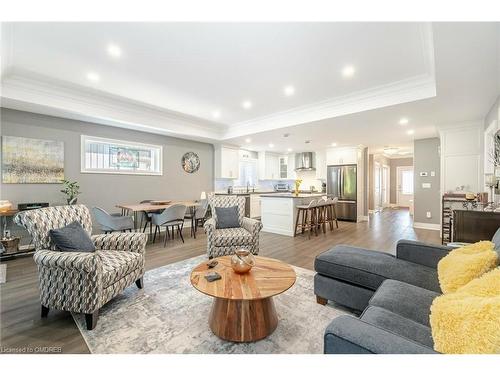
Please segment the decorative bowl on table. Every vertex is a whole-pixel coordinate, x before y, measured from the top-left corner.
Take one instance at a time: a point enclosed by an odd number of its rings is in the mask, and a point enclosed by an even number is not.
[[[255,259],[253,255],[249,250],[243,249],[237,249],[231,258],[231,266],[234,272],[241,274],[249,272],[255,264]]]

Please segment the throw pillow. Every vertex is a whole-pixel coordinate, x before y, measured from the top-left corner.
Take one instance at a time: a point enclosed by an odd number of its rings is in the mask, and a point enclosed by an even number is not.
[[[64,227],[57,229],[53,229],[49,231],[49,235],[56,248],[61,251],[68,252],[94,252],[96,248],[88,233],[87,233],[79,222],[75,221]]]
[[[239,220],[238,210],[238,206],[231,207],[215,207],[216,212],[217,222],[216,228],[219,229],[240,227]]]
[[[498,262],[498,255],[494,250],[494,244],[489,241],[480,241],[480,242],[462,247],[451,251],[451,252],[439,261],[437,269],[440,286],[443,293],[448,293],[453,292],[478,277],[494,268]]]
[[[500,354],[500,268],[497,268],[470,282],[453,293],[443,295],[434,299],[431,308],[430,322],[434,344],[434,349],[442,353],[455,354]]]

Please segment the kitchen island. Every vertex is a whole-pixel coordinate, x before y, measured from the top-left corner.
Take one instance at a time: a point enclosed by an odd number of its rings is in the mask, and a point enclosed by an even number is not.
[[[292,193],[275,193],[273,194],[261,194],[261,219],[263,226],[263,231],[293,237],[297,211],[296,207],[300,205],[309,204],[311,200],[316,200],[325,195],[321,193],[303,194],[296,195]]]

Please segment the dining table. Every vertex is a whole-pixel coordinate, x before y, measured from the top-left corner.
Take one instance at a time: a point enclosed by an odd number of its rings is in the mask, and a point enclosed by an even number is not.
[[[185,200],[173,201],[166,200],[162,201],[158,200],[159,201],[153,201],[146,203],[122,204],[115,205],[116,207],[121,209],[121,214],[124,216],[133,216],[135,230],[137,231],[138,227],[139,219],[139,214],[146,212],[152,212],[161,211],[166,209],[174,205],[185,205],[190,210],[191,216],[191,225],[195,225],[195,219],[196,209],[202,204],[198,201],[192,200]],[[196,237],[196,232],[193,231],[195,239]]]

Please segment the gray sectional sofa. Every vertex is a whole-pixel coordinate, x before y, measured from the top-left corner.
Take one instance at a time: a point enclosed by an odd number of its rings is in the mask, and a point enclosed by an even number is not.
[[[430,309],[433,299],[441,294],[436,269],[438,261],[450,251],[449,247],[432,245],[414,241],[402,240],[397,243],[396,256],[381,252],[340,245],[319,255],[315,261],[315,278],[314,289],[319,303],[325,303],[329,300],[363,313],[358,317],[345,315],[334,319],[326,329],[324,337],[324,353],[341,354],[362,354],[375,353],[386,354],[409,353],[429,354],[434,353],[429,319]]]

